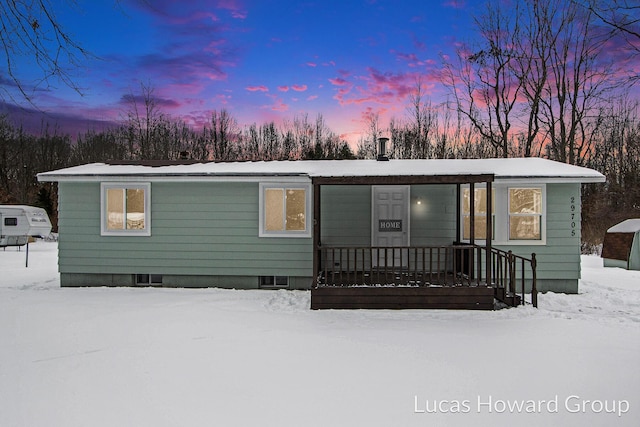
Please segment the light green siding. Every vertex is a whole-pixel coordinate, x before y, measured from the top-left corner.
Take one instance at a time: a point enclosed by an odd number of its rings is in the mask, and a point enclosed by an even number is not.
[[[418,185],[411,187],[411,200],[410,204],[411,220],[411,244],[415,246],[425,246],[450,245],[456,241],[456,185]]]
[[[366,246],[370,245],[372,229],[371,222],[372,215],[371,206],[372,190],[370,186],[362,185],[349,186],[345,185],[335,186],[322,186],[321,230],[322,234],[321,240],[323,245]],[[455,186],[447,185],[421,185],[410,187],[410,233],[411,245],[450,245],[455,239],[455,223],[456,219],[455,203],[456,197]]]
[[[580,274],[580,245],[581,213],[580,184],[546,184],[546,245],[498,245],[501,250],[512,250],[515,254],[530,258],[532,253],[536,253],[537,265],[538,290],[577,293]]]
[[[194,182],[187,183],[153,182],[151,188],[151,236],[100,236],[100,183],[72,183],[60,182],[59,187],[60,200],[59,225],[60,232],[59,253],[59,268],[61,273],[114,274],[128,274],[147,273],[171,276],[241,276],[254,278],[271,275],[299,277],[311,276],[312,267],[311,238],[258,238],[258,183],[216,183]]]
[[[640,270],[640,232],[636,232],[634,238],[630,252],[629,261],[629,269],[634,270]]]
[[[326,246],[338,245],[351,246],[367,246],[371,244],[371,187],[360,185],[326,185],[321,187],[321,243]]]
[[[313,264],[312,238],[259,238],[259,183],[183,182],[151,182],[151,236],[100,236],[100,182],[60,182],[59,243],[59,268],[63,285],[69,286],[94,285],[108,286],[134,284],[133,274],[163,274],[163,286],[208,286],[257,288],[259,276],[289,276],[290,287],[310,287]],[[535,251],[538,261],[538,289],[577,293],[580,273],[580,184],[546,184],[546,245],[501,245],[497,246],[528,258]],[[324,185],[321,189],[321,243],[326,246],[369,246],[371,242],[371,185]],[[456,241],[456,185],[414,185],[410,191],[410,231],[411,245],[418,246],[450,245]]]

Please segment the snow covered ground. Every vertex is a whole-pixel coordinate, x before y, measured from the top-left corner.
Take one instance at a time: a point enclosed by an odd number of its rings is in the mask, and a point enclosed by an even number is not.
[[[252,291],[209,289],[95,288],[61,289],[56,269],[57,243],[40,242],[30,245],[29,268],[25,268],[25,252],[10,248],[0,252],[0,426],[470,426],[640,426],[640,272],[603,268],[600,257],[584,256],[580,295],[541,294],[538,309],[527,307],[489,312],[449,311],[310,311],[308,291]]]

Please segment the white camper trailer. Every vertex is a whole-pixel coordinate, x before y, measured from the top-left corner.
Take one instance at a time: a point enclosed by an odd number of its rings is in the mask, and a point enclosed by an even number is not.
[[[0,205],[0,247],[13,246],[22,246],[26,244],[30,236],[49,236],[52,227],[48,215],[44,209],[37,207],[21,205]]]

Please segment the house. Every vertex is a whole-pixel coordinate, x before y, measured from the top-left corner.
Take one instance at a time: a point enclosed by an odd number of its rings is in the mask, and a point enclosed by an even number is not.
[[[640,270],[640,219],[628,219],[608,229],[605,235],[602,252],[603,263],[605,267],[618,267],[633,270]]]
[[[580,235],[581,183],[604,182],[604,176],[593,170],[537,158],[508,159],[279,161],[222,163],[164,162],[91,164],[38,174],[38,180],[59,183],[59,268],[62,286],[119,286],[152,285],[176,287],[208,287],[312,289],[312,307],[458,307],[450,293],[456,291],[475,308],[492,308],[494,295],[510,303],[520,302],[532,290],[577,293],[580,274]],[[435,303],[402,304],[421,299]],[[387,292],[403,292],[400,296],[383,295]]]

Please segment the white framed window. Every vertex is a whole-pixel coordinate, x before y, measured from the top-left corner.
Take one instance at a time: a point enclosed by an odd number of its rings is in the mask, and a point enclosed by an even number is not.
[[[151,183],[132,183],[101,183],[101,235],[121,235],[151,236],[151,216],[150,212],[151,202]]]
[[[494,183],[492,190],[492,243],[497,244],[517,244],[541,245],[546,243],[546,184],[522,184]],[[486,186],[476,186],[474,195],[475,231],[475,239],[481,241],[486,239]],[[470,241],[470,214],[471,210],[470,195],[470,188],[467,186],[462,188],[461,201],[462,241]]]
[[[259,208],[260,212],[259,237],[311,237],[311,185],[299,183],[284,184],[264,183],[259,185]]]
[[[516,188],[510,187],[508,196],[509,198],[509,240],[542,240],[542,222],[543,218],[542,211],[542,189],[535,187],[532,188],[528,187]]]

